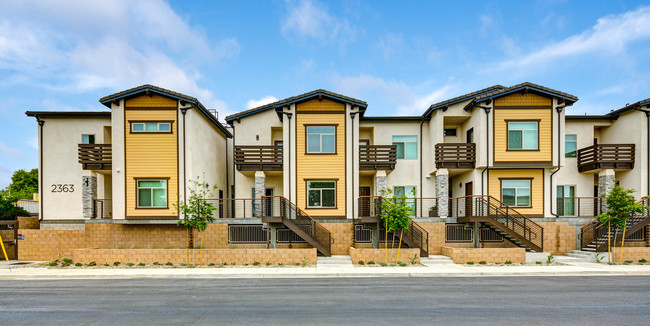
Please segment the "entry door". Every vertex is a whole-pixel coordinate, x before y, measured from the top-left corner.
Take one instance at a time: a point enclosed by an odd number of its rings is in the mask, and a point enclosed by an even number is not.
[[[465,216],[472,216],[473,210],[473,197],[466,197],[465,206]],[[465,184],[465,196],[472,196],[473,194],[473,183],[469,182]]]
[[[474,143],[474,132],[473,128],[469,128],[471,129],[467,130],[466,137],[466,142],[469,143]]]
[[[369,217],[371,212],[370,208],[371,202],[371,198],[369,197],[371,194],[371,188],[369,187],[359,187],[359,217]]]
[[[266,201],[266,208],[267,216],[274,216],[273,213],[273,206],[274,200],[271,199]],[[274,194],[274,192],[272,188],[266,188],[265,191],[265,196],[273,196]]]

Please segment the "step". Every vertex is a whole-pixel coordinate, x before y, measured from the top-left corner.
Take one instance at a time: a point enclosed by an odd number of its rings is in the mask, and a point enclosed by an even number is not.
[[[330,257],[317,257],[317,263],[320,264],[352,264],[352,260],[350,256],[344,255],[333,255]]]

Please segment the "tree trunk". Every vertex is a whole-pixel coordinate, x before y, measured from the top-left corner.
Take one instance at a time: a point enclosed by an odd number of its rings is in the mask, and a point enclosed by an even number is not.
[[[608,257],[608,263],[611,263],[611,226],[611,220],[608,220]],[[598,241],[595,242],[598,243]]]
[[[199,266],[202,266],[202,258],[203,242],[203,231],[201,231],[200,244],[200,262]]]
[[[388,238],[387,240],[388,232],[388,225],[386,220],[385,227],[385,258],[385,263],[387,263],[387,246]]]

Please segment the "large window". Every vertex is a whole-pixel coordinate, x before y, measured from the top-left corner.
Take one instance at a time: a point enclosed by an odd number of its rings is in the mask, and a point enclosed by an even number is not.
[[[82,137],[82,144],[95,144],[95,135],[91,134],[83,134]]]
[[[335,138],[336,126],[307,126],[306,130],[307,136],[307,153],[336,153],[336,136]]]
[[[336,181],[321,180],[323,181],[307,181],[307,191],[308,195],[307,202],[307,208],[336,208]]]
[[[136,180],[137,184],[137,208],[167,208],[167,180],[147,179],[149,180]]]
[[[577,135],[575,134],[566,134],[565,137],[565,157],[576,157],[577,149]]]
[[[393,136],[392,141],[393,145],[396,145],[397,149],[397,159],[417,159],[417,136]]]
[[[131,131],[134,133],[171,133],[171,122],[131,122]]]
[[[502,202],[509,206],[514,207],[531,207],[531,180],[501,180],[501,184]]]
[[[396,186],[398,187],[394,187],[394,193],[395,197],[399,198],[403,195],[407,198],[406,201],[407,206],[409,207],[409,211],[411,216],[415,216],[416,207],[415,196],[415,187],[411,186]]]
[[[526,122],[508,122],[508,150],[538,150],[538,122],[534,121],[528,121]]]
[[[571,216],[575,215],[575,198],[573,198],[575,195],[575,186],[562,185],[557,187],[557,211],[558,215],[563,216]]]

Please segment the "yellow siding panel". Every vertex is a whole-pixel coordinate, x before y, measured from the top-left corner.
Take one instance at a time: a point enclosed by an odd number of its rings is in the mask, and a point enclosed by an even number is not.
[[[322,99],[321,101],[317,100],[312,100],[305,102],[297,104],[296,110],[299,112],[302,111],[345,111],[345,104],[340,103],[327,99]]]
[[[523,94],[517,93],[502,97],[496,98],[494,103],[495,107],[500,106],[552,106],[552,99],[534,94],[530,93]]]
[[[495,162],[552,162],[552,109],[502,109],[496,108],[494,115],[494,158]],[[508,119],[509,121],[517,120],[540,120],[538,125],[539,131],[539,136],[538,143],[539,150],[535,151],[508,150],[507,137],[508,133],[507,124]]]
[[[500,179],[515,178],[534,178],[531,182],[531,208],[514,208],[523,215],[544,215],[544,189],[543,170],[539,169],[489,169],[489,195],[501,200],[501,184]]]
[[[345,157],[345,114],[297,114],[296,122],[297,126],[296,148],[297,164],[297,205],[312,216],[346,216],[346,181],[345,174],[346,170]],[[306,126],[312,124],[337,124],[336,131],[336,154],[330,155],[309,155],[305,154],[306,148]],[[338,206],[334,209],[306,209],[307,204],[306,189],[306,180],[313,180],[318,179],[328,180],[337,179],[336,200]]]
[[[151,96],[144,95],[126,100],[125,107],[172,107],[177,108],[177,101],[178,100],[154,94]]]
[[[127,110],[125,112],[126,121],[125,130],[126,154],[126,216],[176,216],[173,204],[178,202],[178,175],[177,114],[176,110]],[[168,178],[168,209],[136,209],[136,183],[135,178]],[[129,121],[172,121],[172,134],[160,133],[151,134],[143,133],[129,133],[130,129]]]

